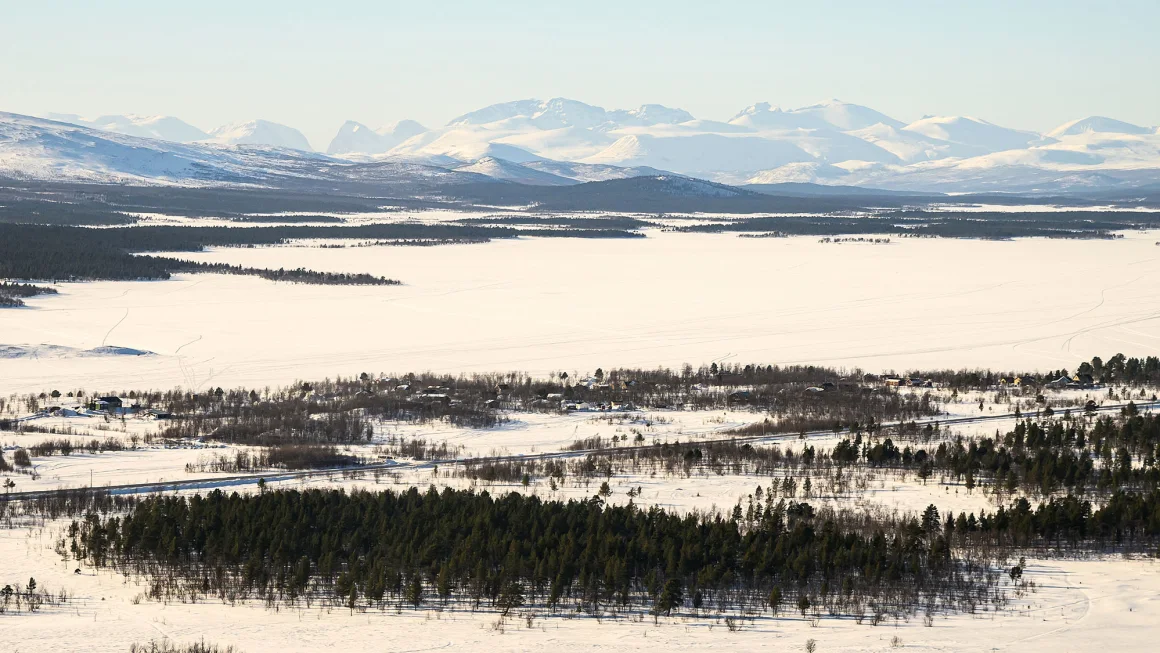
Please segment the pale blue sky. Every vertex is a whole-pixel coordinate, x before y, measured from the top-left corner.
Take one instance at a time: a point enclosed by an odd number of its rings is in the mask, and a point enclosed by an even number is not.
[[[187,3],[130,1],[74,2],[0,0],[0,110],[25,112],[174,114],[204,129],[233,120],[261,117],[301,128],[316,147],[324,147],[344,119],[354,119],[374,127],[406,117],[434,126],[489,103],[532,97],[564,96],[611,108],[630,108],[650,101],[683,108],[702,118],[725,119],[757,100],[792,108],[832,97],[870,106],[907,122],[928,114],[966,114],[1016,128],[1046,130],[1067,120],[1097,113],[1145,125],[1160,125],[1160,38],[1160,2],[713,2],[482,2],[204,1]]]

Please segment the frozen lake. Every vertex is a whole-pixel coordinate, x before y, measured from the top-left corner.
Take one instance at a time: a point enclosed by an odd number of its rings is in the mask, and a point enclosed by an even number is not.
[[[649,232],[648,238],[631,240],[523,239],[468,245],[326,249],[299,247],[222,249],[184,256],[198,261],[376,274],[403,280],[403,287],[354,287],[277,284],[253,277],[187,274],[166,282],[107,282],[60,285],[60,296],[33,298],[28,309],[0,310],[0,345],[52,345],[82,349],[113,345],[153,351],[159,355],[78,357],[32,348],[23,356],[0,358],[0,393],[79,388],[98,389],[282,385],[295,380],[366,372],[587,371],[600,367],[696,364],[717,360],[786,364],[813,363],[878,370],[916,367],[1069,368],[1094,355],[1152,355],[1160,348],[1160,250],[1157,233],[1136,233],[1115,241],[895,239],[888,245],[822,244],[812,237],[773,239]]]

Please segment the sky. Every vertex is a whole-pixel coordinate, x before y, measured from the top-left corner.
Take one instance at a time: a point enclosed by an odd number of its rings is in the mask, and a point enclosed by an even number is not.
[[[683,108],[700,118],[726,120],[751,103],[765,101],[790,109],[830,98],[866,105],[907,122],[929,115],[969,115],[1014,128],[1042,131],[1087,115],[1103,115],[1143,125],[1160,125],[1160,85],[1155,76],[1160,57],[1160,2],[1028,2],[688,2],[684,1],[452,2],[203,0],[195,3],[105,0],[98,2],[0,0],[0,110],[36,115],[50,113],[175,115],[205,130],[227,122],[261,117],[301,129],[317,149],[324,149],[344,120],[355,120],[375,128],[408,117],[432,127],[487,104],[526,98],[568,97],[608,108],[632,108],[648,102]]]

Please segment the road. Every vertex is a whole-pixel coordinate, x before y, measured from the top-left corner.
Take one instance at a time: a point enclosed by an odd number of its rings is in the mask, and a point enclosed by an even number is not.
[[[466,463],[508,462],[575,458],[602,451],[597,449],[586,449],[556,452],[479,457],[468,457],[410,462],[400,462],[393,460],[350,467],[205,477],[175,481],[141,483],[103,486],[98,489],[118,494],[143,494],[169,491],[211,489],[255,485],[262,479],[269,483],[340,475],[344,472],[366,473],[377,470],[422,469],[442,465],[458,465]],[[730,443],[771,443],[802,439],[800,433],[779,433],[775,434],[698,440],[697,444]],[[1012,413],[954,418],[932,418],[913,421],[918,425],[937,424],[941,426],[971,424],[1015,419]],[[15,492],[0,496],[0,500],[26,500],[53,495],[57,490]],[[651,450],[659,445],[616,446],[618,452]],[[1095,407],[1095,412],[1117,412],[1129,405],[1121,403]],[[1160,408],[1160,402],[1144,402],[1135,404],[1141,412]],[[806,438],[832,436],[836,433],[832,430],[806,432]],[[883,424],[884,428],[898,427],[899,422]]]

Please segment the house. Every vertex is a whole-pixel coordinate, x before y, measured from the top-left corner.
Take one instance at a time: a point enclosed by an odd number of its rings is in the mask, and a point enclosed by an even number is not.
[[[1072,381],[1082,387],[1091,387],[1094,383],[1094,377],[1090,374],[1083,374],[1077,373],[1072,376]]]
[[[1015,377],[1013,383],[1017,386],[1030,386],[1036,384],[1036,379],[1031,376],[1019,376]]]
[[[740,391],[735,391],[729,394],[727,398],[729,404],[746,404],[751,402],[752,396],[749,391],[739,390]]]
[[[1062,376],[1054,380],[1045,383],[1045,387],[1056,389],[1066,388],[1074,382],[1070,377]]]
[[[115,412],[120,410],[124,404],[120,398],[113,396],[102,397],[96,398],[88,405],[90,410],[97,411]]]
[[[884,382],[887,387],[899,387],[903,385],[903,380],[898,377],[886,377]]]

